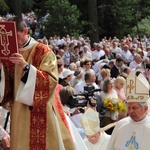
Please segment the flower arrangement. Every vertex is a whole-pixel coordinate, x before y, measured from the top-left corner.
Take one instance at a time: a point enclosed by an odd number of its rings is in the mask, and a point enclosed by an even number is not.
[[[127,111],[127,107],[126,106],[121,99],[117,98],[105,98],[104,101],[104,107],[111,112],[116,112],[114,111],[122,112],[126,112]]]

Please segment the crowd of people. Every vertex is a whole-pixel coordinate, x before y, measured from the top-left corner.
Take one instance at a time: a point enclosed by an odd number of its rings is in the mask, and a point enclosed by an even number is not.
[[[130,112],[121,112],[117,113],[115,117],[112,116],[112,112],[105,108],[103,103],[105,99],[109,98],[114,99],[121,99],[124,104],[128,103],[127,102],[127,98],[126,89],[127,88],[126,81],[129,75],[132,73],[138,76],[141,74],[145,77],[149,85],[150,78],[149,74],[150,52],[150,43],[149,39],[144,36],[140,41],[137,36],[132,38],[129,34],[121,40],[116,37],[107,39],[108,38],[104,38],[98,43],[94,43],[91,47],[90,39],[81,36],[78,38],[68,36],[61,38],[58,36],[50,37],[48,40],[45,36],[43,39],[39,39],[39,41],[47,45],[52,49],[55,54],[57,58],[58,74],[58,79],[59,83],[62,87],[60,91],[64,92],[65,98],[60,94],[60,98],[63,102],[63,107],[65,112],[71,119],[80,134],[84,140],[89,150],[90,149],[106,149],[107,145],[106,143],[110,140],[110,136],[114,137],[113,136],[113,131],[115,126],[118,121],[124,118],[128,118]],[[107,130],[101,132],[100,131],[92,133],[93,135],[87,133],[82,122],[82,126],[80,121],[89,107],[98,113],[99,119],[99,127],[102,129],[108,126]],[[76,95],[85,95],[86,92],[85,87],[87,86],[92,86],[97,90],[93,94],[93,98],[88,99],[86,104],[86,108],[82,106],[72,108],[69,101],[73,100],[65,97],[67,95],[71,96]],[[106,134],[105,141],[106,146],[102,147],[102,133]],[[114,149],[121,149],[114,145]],[[75,98],[76,100],[80,100],[80,98]],[[94,142],[90,139],[94,138]],[[64,102],[62,99],[65,99],[65,104]],[[148,112],[146,108],[146,115]],[[93,103],[97,103],[94,106]],[[137,106],[141,108],[141,105]],[[124,147],[130,147],[129,145]],[[68,90],[70,91],[68,95]],[[112,147],[108,148],[111,149]]]
[[[24,15],[23,20],[14,16],[9,16],[7,20],[16,22],[18,28],[17,29],[19,53],[16,53],[11,56],[8,63],[1,63],[0,93],[1,103],[5,108],[9,103],[10,119],[10,131],[5,131],[2,127],[2,135],[0,139],[5,141],[2,143],[3,149],[10,148],[12,150],[43,149],[70,150],[87,150],[119,150],[123,149],[144,150],[148,150],[150,146],[148,140],[150,128],[150,124],[149,111],[148,107],[149,103],[150,61],[150,40],[145,36],[140,40],[138,36],[132,37],[129,34],[122,39],[118,39],[117,37],[109,38],[104,37],[99,43],[95,42],[92,46],[89,38],[80,36],[79,38],[71,37],[69,34],[62,38],[58,36],[33,39],[30,35],[27,19]],[[111,104],[116,103],[116,107],[119,103],[123,105],[128,109],[120,112],[111,110],[105,106],[105,102],[110,99]],[[4,123],[0,125],[4,128]]]
[[[33,11],[32,11],[28,13],[22,13],[22,18],[25,22],[27,26],[29,33],[29,34],[35,38],[39,38],[40,36],[41,33],[42,35],[43,27],[43,26],[41,22],[39,22],[37,17]],[[5,21],[9,18],[14,16],[14,14],[6,13],[8,14],[1,16],[0,14],[0,21]]]

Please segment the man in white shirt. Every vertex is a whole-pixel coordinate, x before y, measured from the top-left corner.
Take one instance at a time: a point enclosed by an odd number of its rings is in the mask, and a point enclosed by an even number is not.
[[[117,43],[118,42],[114,41],[112,43],[112,53],[114,54],[115,58],[117,53],[121,53],[122,52],[121,48],[117,46]]]
[[[129,47],[126,43],[123,47],[123,49],[121,53],[122,57],[122,58],[126,64],[129,64],[130,60],[129,57],[130,59],[131,53],[129,49]]]
[[[86,73],[84,77],[84,80],[81,82],[75,85],[75,90],[77,94],[82,93],[84,93],[84,87],[88,85],[92,85],[96,88],[94,89],[98,89],[98,85],[96,85],[95,81],[96,79],[95,74],[93,72],[90,71],[86,72]]]
[[[141,65],[142,59],[140,54],[136,54],[134,57],[134,60],[129,64],[129,68],[130,67],[132,72],[134,72],[136,69],[138,65],[139,67],[140,63]]]
[[[87,51],[89,50],[89,48],[86,44],[83,48],[84,54],[84,59],[88,59],[92,60],[92,55],[91,51]]]
[[[94,52],[93,50],[92,57],[92,61],[95,62],[99,61],[102,56],[106,54],[105,53],[102,46],[99,44],[97,44],[97,48]]]

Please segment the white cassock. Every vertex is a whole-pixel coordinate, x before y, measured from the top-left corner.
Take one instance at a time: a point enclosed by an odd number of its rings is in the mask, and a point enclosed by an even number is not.
[[[129,117],[127,117],[119,121],[115,128],[113,132],[109,143],[108,144],[107,150],[150,150],[150,140],[149,142],[150,136],[150,116],[146,116],[143,120],[139,122],[135,122]]]
[[[89,150],[106,150],[106,148],[110,139],[110,135],[108,135],[104,132],[101,132],[100,136],[99,141],[95,144],[90,143],[87,138],[84,140],[85,143],[88,149]]]

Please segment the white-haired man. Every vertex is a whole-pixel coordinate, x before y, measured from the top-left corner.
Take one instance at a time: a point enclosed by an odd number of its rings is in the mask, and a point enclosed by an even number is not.
[[[127,87],[126,91],[127,95],[127,101],[128,113],[129,117],[127,117],[118,122],[112,134],[110,141],[108,145],[107,150],[149,150],[150,144],[149,140],[150,134],[150,117],[148,114],[147,116],[148,110],[148,106],[147,102],[149,93],[149,88],[145,85],[148,85],[145,80],[141,80],[142,78],[142,74],[137,77],[132,73],[131,72],[128,76],[126,81],[127,83],[126,87]]]

